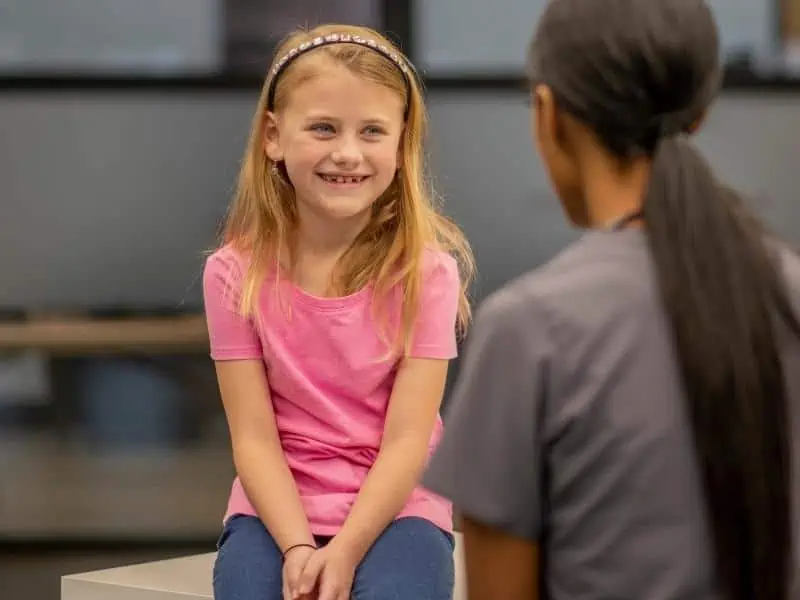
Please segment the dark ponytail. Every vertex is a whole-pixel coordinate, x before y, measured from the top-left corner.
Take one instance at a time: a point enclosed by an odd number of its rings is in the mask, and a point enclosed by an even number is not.
[[[644,206],[645,226],[665,307],[671,325],[702,477],[720,590],[726,600],[788,600],[791,569],[792,540],[790,435],[787,393],[777,340],[778,327],[788,325],[796,334],[800,331],[785,290],[779,264],[755,218],[749,216],[737,194],[716,181],[705,161],[686,139],[672,138],[661,141],[655,151],[651,179]]]

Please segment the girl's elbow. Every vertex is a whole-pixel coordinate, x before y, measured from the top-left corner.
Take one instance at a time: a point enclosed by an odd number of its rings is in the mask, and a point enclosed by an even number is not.
[[[390,438],[386,438],[383,443],[381,449],[382,454],[400,457],[410,462],[423,464],[426,460],[429,453],[429,438],[413,433],[408,433],[394,436]]]
[[[268,435],[242,435],[238,436],[232,440],[232,452],[234,464],[237,470],[246,469],[251,464],[260,464],[274,456],[282,455],[282,449],[278,439]]]

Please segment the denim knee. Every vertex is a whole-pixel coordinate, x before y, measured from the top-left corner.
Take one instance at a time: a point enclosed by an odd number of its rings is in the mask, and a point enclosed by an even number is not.
[[[391,524],[381,535],[364,558],[356,573],[352,596],[353,600],[452,600],[455,581],[454,554],[454,540],[452,535],[443,531],[427,520],[419,518],[402,518]]]
[[[279,549],[271,536],[258,518],[250,516],[240,515],[231,518],[225,525],[218,543],[218,552],[213,571],[214,600],[282,600],[282,557]]]

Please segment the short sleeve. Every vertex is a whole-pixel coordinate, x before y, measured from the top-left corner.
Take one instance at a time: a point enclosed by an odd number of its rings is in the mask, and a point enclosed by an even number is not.
[[[474,520],[526,539],[538,540],[541,526],[542,496],[542,442],[539,435],[543,400],[543,387],[547,339],[536,331],[544,329],[528,306],[524,306],[511,293],[504,291],[490,298],[478,312],[446,416],[443,438],[429,465],[423,481],[426,487],[452,501],[456,510]]]
[[[458,266],[454,258],[443,252],[435,252],[429,251],[425,258],[424,271],[420,302],[412,339],[411,357],[419,358],[451,359],[457,356],[456,324],[461,286]]]
[[[238,311],[243,281],[243,270],[239,260],[232,250],[224,248],[209,256],[205,266],[203,276],[203,286],[205,313],[209,333],[211,356],[214,360],[238,360],[262,358],[262,349],[257,331],[252,321],[241,316]]]

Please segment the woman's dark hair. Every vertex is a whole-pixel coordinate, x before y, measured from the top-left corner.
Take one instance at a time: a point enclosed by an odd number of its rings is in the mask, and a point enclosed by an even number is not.
[[[705,492],[719,590],[725,600],[788,600],[792,559],[791,468],[788,400],[777,341],[779,324],[800,336],[800,327],[792,311],[776,254],[770,249],[767,234],[736,193],[716,180],[707,164],[685,137],[705,114],[720,85],[718,36],[713,16],[704,0],[553,0],[548,2],[529,52],[532,82],[548,84],[558,106],[592,129],[604,145],[621,159],[647,154],[653,158],[652,174],[644,201],[644,222],[665,308],[670,321]]]

